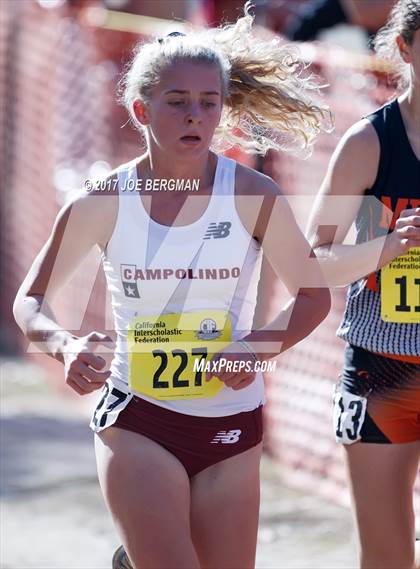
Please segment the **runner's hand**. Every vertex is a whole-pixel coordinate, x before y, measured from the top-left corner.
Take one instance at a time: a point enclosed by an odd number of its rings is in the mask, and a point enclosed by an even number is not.
[[[74,339],[67,344],[66,349],[63,353],[66,384],[80,395],[85,395],[101,388],[112,371],[97,371],[103,369],[106,364],[106,360],[100,356],[93,353],[100,343],[112,349],[115,349],[115,342],[108,336],[102,333],[94,331],[85,336]]]
[[[395,258],[396,257],[405,253],[412,247],[420,247],[420,208],[402,210],[399,217],[396,222],[394,230],[388,237],[389,246],[396,252]]]
[[[237,341],[216,353],[210,361],[211,366],[213,366],[213,361],[218,370],[214,372],[211,371],[206,373],[206,381],[209,381],[213,376],[217,376],[220,380],[224,382],[226,386],[236,390],[242,389],[249,386],[255,379],[256,375],[255,366],[255,359],[244,346]],[[229,372],[229,363],[232,365]]]

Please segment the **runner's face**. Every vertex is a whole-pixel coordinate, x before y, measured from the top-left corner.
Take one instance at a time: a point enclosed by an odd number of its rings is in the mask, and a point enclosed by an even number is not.
[[[208,152],[215,129],[219,123],[222,106],[222,90],[220,74],[218,66],[198,63],[182,62],[174,65],[164,72],[158,85],[152,89],[150,101],[146,106],[145,113],[149,144],[171,154],[195,157]]]

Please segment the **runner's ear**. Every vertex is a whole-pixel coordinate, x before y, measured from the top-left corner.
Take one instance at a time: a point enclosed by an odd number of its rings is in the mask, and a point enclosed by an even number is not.
[[[133,111],[139,123],[144,126],[147,126],[149,123],[148,111],[147,106],[145,102],[139,99],[136,99],[133,103]]]

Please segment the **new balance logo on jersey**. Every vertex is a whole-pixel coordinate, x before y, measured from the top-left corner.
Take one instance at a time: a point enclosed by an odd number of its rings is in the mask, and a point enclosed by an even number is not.
[[[227,237],[230,234],[231,222],[224,221],[226,222],[210,223],[207,231],[203,239],[209,239],[213,238],[218,239]]]
[[[217,443],[228,444],[232,444],[238,442],[242,431],[240,430],[231,430],[229,431],[219,431],[215,436],[211,442],[212,444]]]

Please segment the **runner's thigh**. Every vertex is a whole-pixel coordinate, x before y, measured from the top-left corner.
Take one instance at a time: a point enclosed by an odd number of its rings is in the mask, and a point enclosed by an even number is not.
[[[259,509],[260,485],[259,471],[262,448],[262,442],[247,451],[212,465],[193,477],[191,481],[191,522],[193,539],[200,561],[202,569],[249,569],[255,567],[255,559]]]
[[[185,569],[199,569],[198,559],[192,543],[190,532],[190,489],[189,480],[184,468],[178,460],[163,447],[144,436],[124,429],[110,427],[95,435],[95,446],[99,479],[103,494],[113,517],[117,529],[132,563],[138,569],[162,569],[162,567]]]
[[[420,440],[411,443],[393,444],[357,443],[345,447],[347,461],[354,501],[362,552],[362,557],[378,559],[383,569],[400,566],[407,560],[410,564],[414,554],[414,527],[413,490],[420,454]]]

